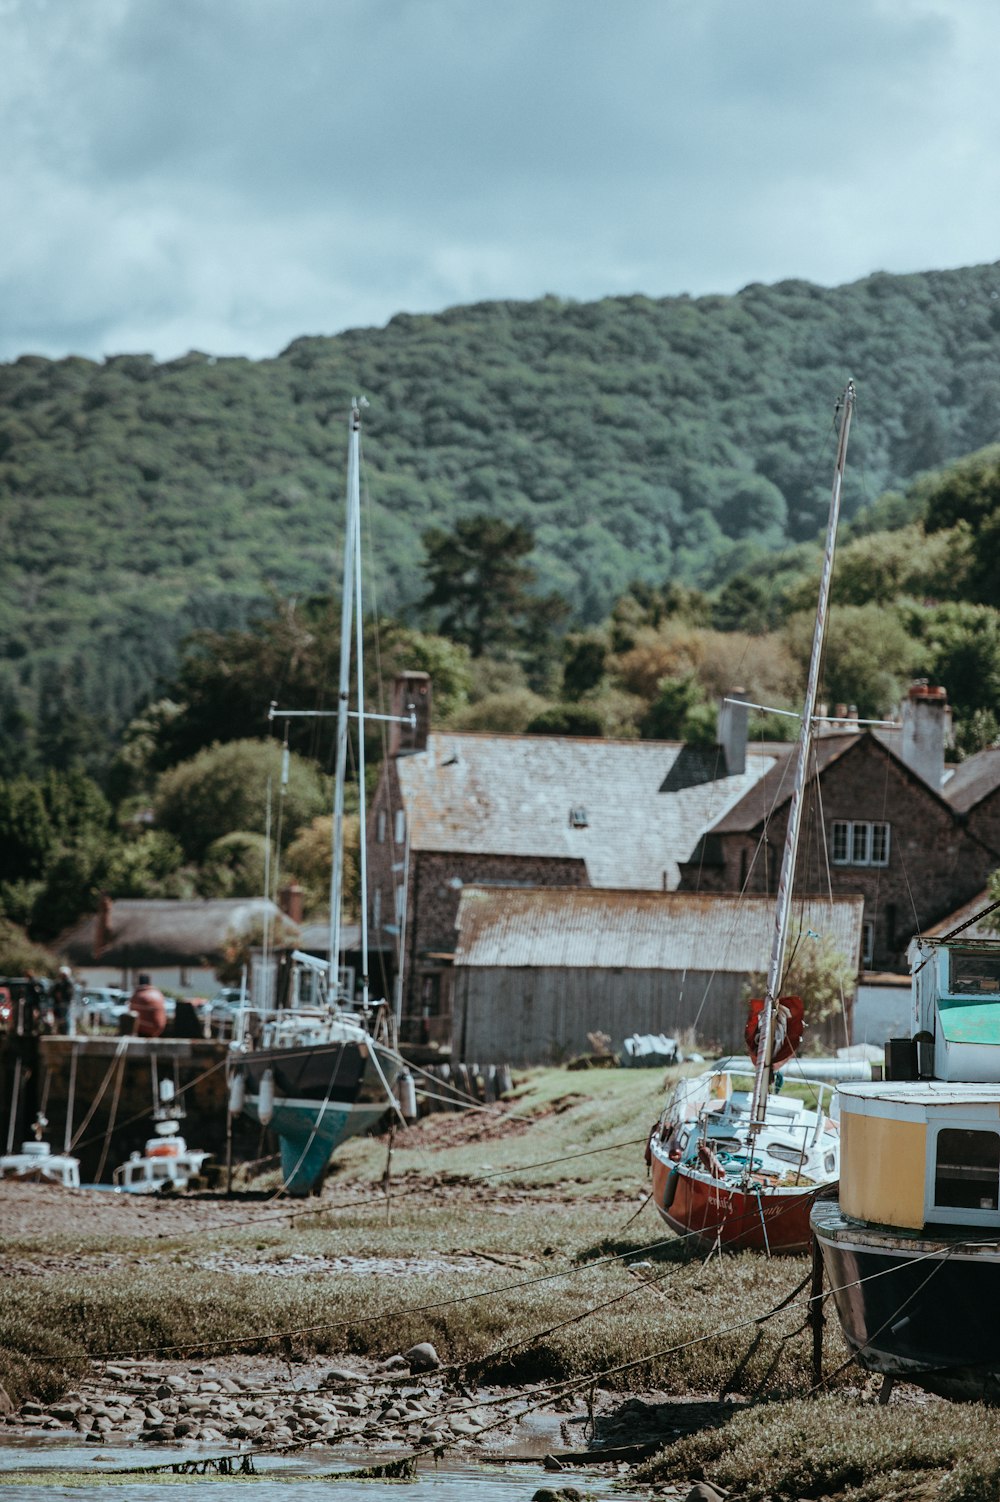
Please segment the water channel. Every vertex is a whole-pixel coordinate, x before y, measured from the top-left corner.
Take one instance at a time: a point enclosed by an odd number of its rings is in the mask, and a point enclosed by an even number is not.
[[[399,1497],[400,1502],[529,1502],[539,1487],[575,1486],[592,1502],[635,1502],[649,1494],[619,1489],[613,1468],[549,1472],[538,1462],[499,1463],[454,1457],[440,1464],[423,1463],[417,1478],[409,1481],[330,1479],[329,1473],[339,1473],[396,1457],[318,1449],[289,1458],[262,1457],[257,1463],[257,1477],[221,1477],[213,1473],[203,1475],[111,1476],[110,1472],[151,1463],[148,1451],[108,1447],[95,1454],[93,1445],[30,1438],[6,1443],[0,1449],[0,1502],[109,1502],[118,1495],[132,1502],[158,1502],[174,1493],[201,1502],[225,1502],[248,1493],[263,1502],[373,1502],[383,1496]],[[178,1462],[198,1459],[196,1446],[176,1453]],[[172,1460],[171,1453],[158,1452],[157,1462]]]

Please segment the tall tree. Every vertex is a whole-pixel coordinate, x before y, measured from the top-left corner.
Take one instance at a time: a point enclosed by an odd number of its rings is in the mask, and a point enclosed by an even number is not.
[[[481,515],[459,519],[451,533],[439,528],[428,528],[421,536],[428,557],[423,569],[430,587],[421,605],[440,612],[439,625],[445,635],[468,646],[473,658],[492,653],[499,655],[529,646],[538,648],[540,635],[547,635],[555,618],[560,615],[558,596],[539,596],[532,593],[537,571],[525,561],[534,548],[534,535],[526,523],[508,523],[497,517]]]

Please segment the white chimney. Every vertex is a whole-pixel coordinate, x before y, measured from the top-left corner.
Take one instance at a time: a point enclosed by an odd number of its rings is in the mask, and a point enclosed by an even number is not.
[[[946,691],[943,687],[931,686],[924,680],[912,684],[902,705],[902,736],[901,753],[904,763],[938,791],[943,784],[945,747],[949,738],[951,718]]]
[[[746,771],[746,759],[749,709],[746,691],[735,687],[720,704],[717,735],[724,754],[727,775],[737,775]]]

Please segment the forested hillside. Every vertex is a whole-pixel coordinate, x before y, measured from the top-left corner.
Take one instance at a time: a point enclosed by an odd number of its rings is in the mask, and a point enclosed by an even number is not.
[[[328,588],[339,548],[346,409],[352,393],[367,393],[365,453],[378,606],[402,617],[426,591],[421,533],[487,512],[532,528],[538,592],[565,595],[575,627],[600,622],[633,580],[712,587],[788,543],[813,537],[826,511],[834,399],[850,374],[860,390],[846,501],[847,515],[921,471],[976,449],[1000,434],[1000,267],[900,277],[879,274],[832,291],[797,282],[750,286],[734,297],[496,303],[392,320],[387,327],[297,340],[277,359],[255,362],[196,354],[162,365],[143,355],[51,361],[29,355],[0,369],[0,713],[8,746],[28,724],[44,761],[57,763],[120,729],[143,700],[174,675],[180,639],[194,627],[237,628],[270,593],[301,596]]]

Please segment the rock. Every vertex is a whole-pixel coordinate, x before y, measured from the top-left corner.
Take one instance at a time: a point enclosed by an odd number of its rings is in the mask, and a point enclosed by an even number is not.
[[[15,1406],[13,1402],[1,1384],[0,1387],[0,1415],[7,1416],[14,1412]]]
[[[551,1454],[547,1454],[543,1459],[543,1468],[549,1471],[560,1471],[566,1468],[558,1458]]]
[[[39,1402],[27,1401],[22,1404],[21,1411],[22,1416],[39,1416],[45,1414],[45,1409]]]
[[[429,1342],[420,1342],[404,1353],[402,1358],[408,1365],[411,1373],[434,1370],[440,1367],[441,1363],[434,1346]]]
[[[471,1436],[477,1434],[480,1426],[466,1418],[459,1416],[447,1418],[448,1427],[456,1434],[466,1436]]]
[[[700,1481],[693,1484],[686,1496],[685,1502],[721,1502],[729,1494],[724,1490],[706,1481]]]
[[[397,1354],[388,1358],[381,1363],[382,1369],[386,1371],[399,1371],[409,1365],[404,1355]]]
[[[533,1494],[532,1502],[584,1502],[584,1494],[575,1487],[569,1486],[564,1488],[552,1488],[544,1487],[540,1488]]]
[[[128,1379],[129,1373],[121,1367],[108,1365],[104,1369],[104,1377],[116,1381],[124,1381]]]

